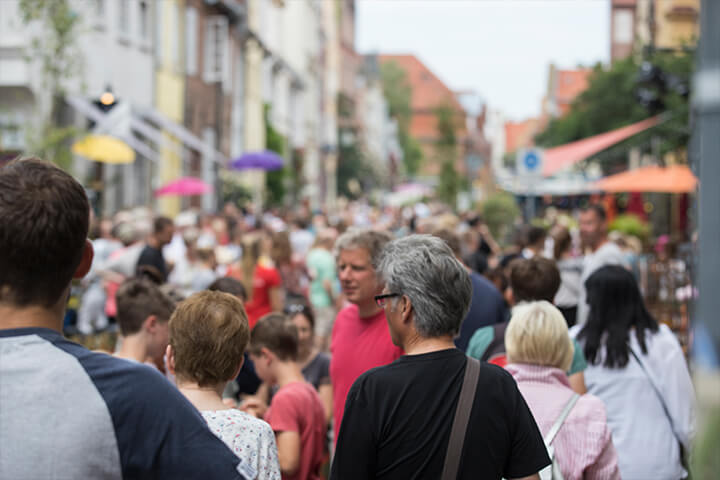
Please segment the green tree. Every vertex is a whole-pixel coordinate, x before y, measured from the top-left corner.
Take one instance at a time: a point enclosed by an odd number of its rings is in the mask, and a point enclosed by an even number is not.
[[[501,241],[507,237],[515,221],[520,216],[520,210],[514,196],[507,192],[499,192],[488,196],[481,206],[482,215],[490,230],[494,238]]]
[[[566,116],[551,121],[543,132],[537,135],[535,140],[541,146],[552,147],[609,131],[648,118],[651,114],[636,98],[641,61],[631,57],[615,62],[607,69],[598,64],[593,69],[588,88],[576,98]],[[689,138],[688,120],[689,116],[688,98],[670,89],[666,91],[658,91],[665,108],[667,120],[649,131],[635,136],[601,154],[597,157],[605,167],[620,163],[626,163],[627,148],[636,147],[646,150],[653,148],[649,139],[656,138],[660,141],[655,147],[658,154],[685,149]],[[688,86],[693,68],[693,56],[688,53],[657,52],[647,60]]]
[[[403,161],[407,173],[412,176],[418,173],[423,160],[423,156],[419,142],[410,135],[409,131],[412,114],[411,104],[412,96],[412,88],[409,83],[405,71],[395,62],[388,62],[381,65],[380,70],[383,93],[388,103],[390,116],[398,121],[398,140],[403,151]]]
[[[281,169],[267,172],[266,175],[266,182],[267,200],[269,204],[274,206],[281,205],[284,200],[286,191],[285,184],[288,173],[288,167],[286,166]],[[270,117],[271,107],[267,103],[264,107],[264,115],[266,138],[266,149],[277,153],[281,156],[285,157],[286,143],[285,139],[272,125]]]
[[[63,168],[68,169],[73,161],[69,142],[81,132],[77,128],[70,126],[63,126],[61,117],[67,80],[77,78],[83,67],[82,60],[76,41],[80,31],[81,19],[75,10],[71,9],[69,0],[21,0],[19,4],[21,16],[24,23],[38,22],[40,34],[31,40],[27,61],[36,61],[40,64],[42,87],[50,94],[51,102],[49,115],[37,132],[29,137],[29,150],[41,157],[55,162]]]
[[[435,112],[437,123],[438,138],[435,144],[435,149],[436,161],[441,165],[441,169],[437,191],[439,198],[454,208],[456,206],[457,196],[462,187],[462,180],[455,167],[455,163],[457,158],[457,143],[456,132],[457,124],[454,110],[449,105],[444,105],[437,108]]]

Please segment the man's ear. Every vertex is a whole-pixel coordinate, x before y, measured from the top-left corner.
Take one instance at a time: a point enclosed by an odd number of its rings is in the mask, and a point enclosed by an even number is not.
[[[77,268],[73,276],[74,279],[80,279],[86,276],[89,271],[91,267],[94,256],[94,250],[91,242],[86,239],[80,263]]]
[[[410,319],[410,314],[413,310],[412,302],[409,297],[403,295],[400,300],[401,304],[401,312],[402,318],[404,323],[408,323]]]
[[[145,320],[142,325],[144,330],[148,331],[150,333],[154,333],[157,329],[159,321],[156,315],[149,315]]]
[[[174,351],[171,345],[168,345],[166,349],[166,362],[167,368],[170,374],[175,375],[175,362]]]

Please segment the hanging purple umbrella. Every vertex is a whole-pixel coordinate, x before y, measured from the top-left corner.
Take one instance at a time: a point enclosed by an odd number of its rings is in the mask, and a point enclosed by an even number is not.
[[[239,157],[231,161],[230,166],[233,169],[238,170],[257,169],[267,171],[278,170],[283,168],[284,164],[284,159],[278,154],[274,152],[266,150],[266,151],[246,153]]]
[[[192,177],[183,177],[175,181],[169,183],[155,191],[155,196],[171,195],[184,196],[202,195],[213,191],[213,186],[199,179]]]

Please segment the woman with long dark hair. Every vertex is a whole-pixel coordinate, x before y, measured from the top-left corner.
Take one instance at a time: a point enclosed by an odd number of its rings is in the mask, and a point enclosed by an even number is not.
[[[571,331],[582,346],[589,365],[584,374],[588,392],[602,399],[606,405],[608,421],[619,458],[620,471],[623,478],[632,479],[656,478],[671,479],[682,479],[688,474],[683,466],[682,451],[688,451],[694,423],[694,399],[693,388],[683,352],[677,339],[666,325],[659,325],[646,309],[635,278],[628,270],[619,266],[605,266],[593,273],[585,283],[590,313],[586,324],[574,327]]]

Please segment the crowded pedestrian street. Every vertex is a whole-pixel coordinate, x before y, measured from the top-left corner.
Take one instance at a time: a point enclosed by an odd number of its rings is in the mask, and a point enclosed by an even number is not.
[[[720,31],[720,2],[707,0],[0,0],[0,479],[488,480],[717,480],[720,417],[720,297],[712,293],[720,277],[720,189]]]

